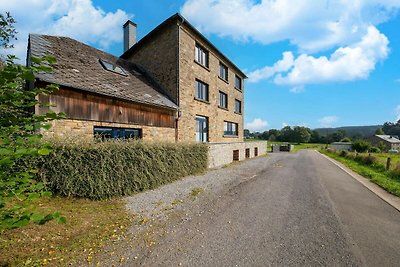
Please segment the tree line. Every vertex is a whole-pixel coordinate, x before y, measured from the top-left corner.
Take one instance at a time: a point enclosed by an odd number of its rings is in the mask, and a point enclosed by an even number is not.
[[[365,140],[369,136],[363,136],[360,134],[355,134],[350,136],[345,130],[340,129],[332,133],[326,134],[321,134],[318,130],[313,130],[309,128],[301,126],[285,126],[280,130],[276,129],[272,129],[262,132],[251,132],[247,129],[244,130],[244,137],[248,139],[255,139],[273,141],[287,142],[294,143],[314,143],[329,144],[333,142],[349,142],[359,140]],[[400,136],[400,120],[394,123],[390,122],[385,122],[382,128],[378,128],[375,132],[375,134],[385,134],[389,135]]]

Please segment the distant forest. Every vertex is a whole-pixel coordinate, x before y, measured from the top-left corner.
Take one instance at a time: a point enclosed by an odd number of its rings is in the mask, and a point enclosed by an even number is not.
[[[386,122],[382,125],[362,126],[352,126],[332,128],[322,128],[312,129],[300,126],[287,126],[279,130],[277,129],[272,129],[262,132],[251,132],[245,128],[244,132],[244,137],[247,139],[257,139],[273,141],[278,141],[296,143],[323,143],[327,144],[340,141],[347,142],[365,139],[376,134],[385,134],[389,135],[400,136],[400,120],[394,123],[390,122]]]

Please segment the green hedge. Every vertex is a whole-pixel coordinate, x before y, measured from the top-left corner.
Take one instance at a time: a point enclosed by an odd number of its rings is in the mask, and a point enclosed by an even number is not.
[[[197,144],[147,143],[134,141],[130,142],[93,142],[87,143],[79,142],[71,144],[63,141],[52,141],[53,151],[50,155],[42,159],[40,166],[39,178],[44,181],[47,189],[58,195],[85,197],[91,199],[103,199],[115,196],[122,196],[154,188],[181,178],[188,175],[203,173],[207,167],[207,159],[208,149],[205,145]]]

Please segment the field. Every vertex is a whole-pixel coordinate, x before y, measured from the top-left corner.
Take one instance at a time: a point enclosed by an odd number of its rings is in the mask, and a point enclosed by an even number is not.
[[[60,211],[67,220],[67,224],[61,224],[51,221],[43,225],[31,224],[25,227],[6,231],[1,233],[0,244],[0,266],[40,266],[47,265],[51,266],[82,265],[90,264],[93,255],[101,249],[109,241],[117,240],[122,237],[134,218],[126,212],[123,202],[119,199],[100,201],[92,201],[84,199],[57,197],[43,198],[38,201],[38,210],[45,212],[49,212]]]
[[[379,153],[371,153],[371,155],[377,158],[380,164],[381,164],[384,166],[386,166],[387,158],[390,157],[391,159],[391,168],[389,169],[394,169],[400,162],[400,154]],[[360,155],[364,155],[365,156],[369,154],[367,153],[359,153]]]

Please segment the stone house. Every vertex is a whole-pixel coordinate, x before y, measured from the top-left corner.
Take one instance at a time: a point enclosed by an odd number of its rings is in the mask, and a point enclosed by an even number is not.
[[[397,136],[385,135],[375,135],[371,137],[370,136],[369,140],[372,145],[379,147],[384,147],[384,150],[387,151],[392,150],[396,150],[400,151],[400,141]]]
[[[159,83],[164,85],[171,100],[179,106],[177,122],[177,141],[218,142],[243,142],[244,80],[247,76],[186,20],[178,13],[169,18],[136,43],[136,24],[128,22],[124,25],[125,33],[125,46],[126,51],[122,54],[121,58],[143,66]]]
[[[31,56],[54,55],[57,60],[52,73],[36,74],[36,85],[59,84],[60,90],[48,96],[40,95],[40,100],[51,104],[54,111],[66,113],[67,119],[52,122],[53,126],[47,134],[57,135],[76,134],[92,138],[96,135],[106,138],[139,138],[145,140],[158,140],[174,142],[197,142],[208,143],[210,147],[210,167],[220,166],[238,160],[264,154],[267,144],[254,142],[250,144],[243,142],[244,118],[244,81],[247,77],[243,72],[185,19],[179,14],[175,14],[163,22],[136,43],[136,24],[128,20],[123,26],[124,38],[124,52],[119,58],[67,37],[33,34],[29,35],[27,65],[31,64]],[[35,113],[41,114],[50,108],[36,107]]]
[[[37,75],[37,83],[52,83],[60,85],[62,89],[50,96],[41,96],[42,100],[55,105],[54,111],[67,113],[68,119],[53,123],[52,133],[61,134],[73,132],[91,136],[98,133],[106,137],[125,137],[124,132],[136,131],[135,137],[152,140],[162,135],[164,141],[207,142],[211,143],[228,142],[243,142],[244,82],[245,74],[186,20],[179,14],[175,14],[162,23],[136,43],[136,24],[130,21],[124,24],[124,53],[118,58],[72,39],[65,37],[31,34],[28,46],[28,65],[31,56],[54,55],[57,60],[53,73]],[[47,110],[37,108],[36,112],[40,113]]]

